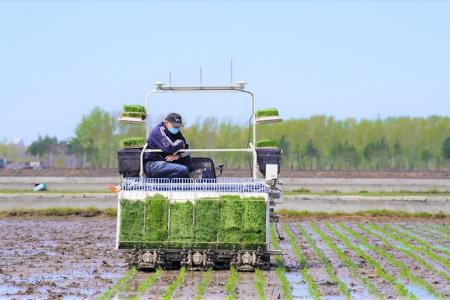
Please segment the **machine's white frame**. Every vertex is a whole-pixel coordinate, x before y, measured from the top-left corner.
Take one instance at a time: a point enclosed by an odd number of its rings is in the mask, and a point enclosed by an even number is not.
[[[146,138],[150,133],[150,125],[148,121],[150,97],[153,95],[160,93],[215,93],[232,92],[245,93],[250,95],[252,100],[252,116],[251,120],[252,130],[252,141],[247,148],[221,149],[189,149],[187,150],[183,149],[178,151],[181,152],[251,152],[253,156],[252,173],[253,179],[257,179],[257,165],[256,142],[256,120],[255,116],[256,110],[256,101],[253,92],[245,89],[246,82],[241,81],[236,84],[238,85],[222,86],[166,86],[161,82],[155,82],[155,88],[146,94],[146,111],[147,115],[146,122]],[[145,152],[163,152],[158,149],[147,149],[147,144],[146,143],[141,153],[140,162],[140,176],[145,178],[143,159]]]

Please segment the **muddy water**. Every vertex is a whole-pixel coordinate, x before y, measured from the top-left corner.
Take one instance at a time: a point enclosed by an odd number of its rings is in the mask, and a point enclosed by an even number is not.
[[[123,257],[114,250],[115,232],[115,220],[110,218],[55,217],[53,218],[10,218],[0,219],[0,299],[59,299],[92,299],[117,282],[127,271]],[[296,222],[287,222],[297,239],[302,253],[306,256],[309,272],[319,287],[321,295],[324,299],[343,299],[342,295],[336,285],[330,283],[324,266],[297,229]],[[349,287],[352,297],[356,299],[368,299],[373,298],[367,291],[363,283],[346,268],[337,256],[312,229],[308,220],[300,223],[329,260],[338,277]],[[391,284],[377,277],[375,271],[367,262],[352,251],[347,249],[336,237],[327,230],[321,221],[314,221],[359,267],[358,272],[369,279],[386,298],[399,298]],[[280,241],[280,246],[286,253],[284,259],[287,271],[286,275],[290,284],[292,293],[295,299],[303,299],[310,298],[306,284],[300,273],[298,261],[293,253],[288,240]],[[450,299],[450,283],[439,276],[425,269],[418,263],[395,249],[383,248],[410,267],[413,274],[428,281],[438,290]],[[205,291],[204,299],[225,299],[227,294],[224,288],[229,276],[229,271],[214,271],[212,281]],[[174,299],[193,299],[204,272],[187,272],[185,280],[181,286],[174,291]],[[165,271],[162,275],[145,294],[139,296],[146,299],[161,299],[168,286],[178,275],[178,271]],[[239,299],[257,299],[254,273],[240,273],[235,293]],[[274,271],[264,271],[266,299],[282,299],[279,283]],[[151,273],[139,272],[114,298],[120,299],[136,296],[138,287]],[[384,247],[382,242],[361,232],[354,221],[344,223],[367,238],[371,244]],[[408,290],[421,298],[427,298],[429,294],[419,287],[403,281]],[[393,277],[399,272],[382,259],[369,251]],[[430,236],[429,242],[438,237]],[[346,234],[355,243],[357,241]],[[423,238],[428,238],[429,231]]]
[[[75,217],[67,218],[57,217],[53,218],[26,219],[22,218],[8,218],[0,220],[0,239],[2,243],[0,250],[0,298],[31,298],[26,296],[31,294],[35,298],[48,298],[52,299],[61,297],[90,298],[106,289],[125,274],[124,259],[114,250],[115,228],[115,222],[109,218],[81,218]]]

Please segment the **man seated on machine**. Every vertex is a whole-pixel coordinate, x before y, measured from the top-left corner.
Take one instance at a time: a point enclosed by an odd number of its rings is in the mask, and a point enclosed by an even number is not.
[[[189,178],[195,176],[196,173],[201,173],[201,170],[197,170],[193,171],[192,160],[189,152],[177,152],[180,150],[190,148],[180,129],[183,125],[181,116],[176,113],[170,113],[163,122],[157,125],[150,134],[147,139],[148,149],[159,149],[163,152],[155,152],[145,153],[145,173],[148,177],[155,178]]]

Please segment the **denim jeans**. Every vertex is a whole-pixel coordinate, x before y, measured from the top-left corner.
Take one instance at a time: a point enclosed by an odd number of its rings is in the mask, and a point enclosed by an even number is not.
[[[188,167],[184,165],[180,164],[163,161],[151,161],[146,163],[145,168],[145,172],[147,176],[154,178],[189,178]]]

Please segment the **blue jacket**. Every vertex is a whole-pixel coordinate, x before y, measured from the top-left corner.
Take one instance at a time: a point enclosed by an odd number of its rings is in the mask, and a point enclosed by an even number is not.
[[[145,153],[145,159],[152,161],[164,161],[166,156],[176,153],[179,149],[186,149],[190,148],[180,130],[177,134],[173,134],[165,127],[163,122],[155,127],[152,131],[147,139],[148,149],[159,149],[163,151],[162,153],[158,152],[149,153]],[[187,152],[180,153],[181,157],[184,157],[190,154]]]

